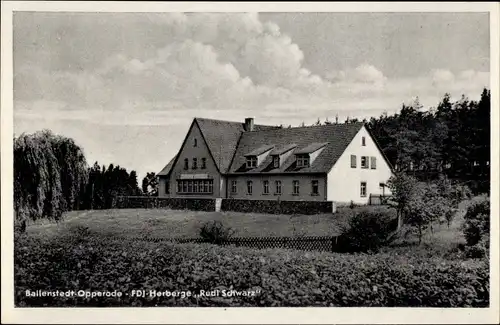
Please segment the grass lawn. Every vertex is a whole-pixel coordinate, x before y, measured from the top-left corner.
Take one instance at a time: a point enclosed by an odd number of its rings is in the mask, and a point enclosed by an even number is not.
[[[27,227],[27,233],[33,235],[39,234],[46,236],[66,231],[71,228],[81,226],[88,227],[91,232],[112,236],[137,237],[148,236],[158,238],[195,238],[199,236],[199,229],[205,222],[213,220],[222,221],[224,225],[231,228],[235,231],[234,236],[241,237],[284,236],[294,237],[299,236],[324,236],[339,235],[341,226],[346,222],[346,213],[309,215],[281,215],[231,212],[209,212],[156,209],[116,209],[114,210],[75,211],[66,213],[62,222],[57,223],[49,222],[33,223]]]
[[[342,227],[346,225],[351,213],[366,210],[386,210],[386,207],[365,206],[357,207],[353,210],[349,208],[339,208],[335,214],[301,215],[281,215],[231,212],[211,212],[156,209],[124,209],[81,211],[73,211],[65,214],[63,221],[56,223],[45,220],[28,225],[27,230],[28,235],[48,237],[73,233],[76,227],[87,227],[91,233],[100,236],[113,236],[131,238],[151,237],[156,238],[199,238],[199,229],[205,222],[215,220],[222,221],[224,225],[233,229],[235,237],[246,237],[287,236],[291,237],[310,236],[332,236],[339,235]],[[409,253],[421,256],[438,256],[446,258],[456,250],[458,244],[465,242],[461,227],[467,203],[464,202],[449,228],[445,225],[435,225],[433,233],[427,231],[420,245],[415,234],[409,234],[399,238],[389,246],[382,248],[384,252],[404,255]]]

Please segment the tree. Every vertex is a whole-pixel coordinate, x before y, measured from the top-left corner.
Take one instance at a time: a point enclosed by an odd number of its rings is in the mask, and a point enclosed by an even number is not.
[[[74,143],[71,139],[55,135],[48,129],[30,134],[23,134],[14,139],[14,207],[17,217],[23,220],[45,218],[59,220],[64,212],[72,209],[78,206],[81,192],[85,185],[87,178],[87,165],[82,149]]]
[[[412,200],[419,194],[418,181],[414,177],[406,175],[405,173],[399,172],[393,176],[388,180],[387,185],[390,189],[392,194],[388,204],[395,208],[397,212],[398,222],[398,229],[400,229],[407,215],[409,205]]]
[[[153,172],[148,172],[142,181],[142,191],[145,195],[152,196],[157,196],[158,194],[158,180],[156,174]]]

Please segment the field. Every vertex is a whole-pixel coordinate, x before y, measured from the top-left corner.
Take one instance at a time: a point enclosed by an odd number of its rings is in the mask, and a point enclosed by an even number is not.
[[[230,212],[214,212],[180,211],[157,209],[117,209],[113,210],[75,211],[67,213],[62,221],[58,223],[45,222],[29,225],[27,229],[28,234],[35,235],[40,234],[47,235],[66,231],[70,228],[81,226],[86,227],[98,234],[134,238],[147,236],[157,238],[195,238],[199,236],[199,229],[205,222],[215,220],[222,221],[224,225],[234,230],[234,236],[241,237],[286,236],[294,237],[299,236],[331,236],[338,235],[341,227],[346,221],[346,213],[310,215],[278,215]]]

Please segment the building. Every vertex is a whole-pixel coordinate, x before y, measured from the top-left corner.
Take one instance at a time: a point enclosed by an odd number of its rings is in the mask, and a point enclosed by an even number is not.
[[[334,124],[314,126],[287,128],[254,124],[254,118],[247,118],[244,123],[200,118],[195,118],[192,123],[177,155],[158,173],[159,181],[159,196],[182,198],[194,197],[269,200],[333,201],[338,204],[351,203],[364,204],[368,203],[370,195],[389,195],[389,190],[385,185],[392,174],[392,167],[364,123]]]

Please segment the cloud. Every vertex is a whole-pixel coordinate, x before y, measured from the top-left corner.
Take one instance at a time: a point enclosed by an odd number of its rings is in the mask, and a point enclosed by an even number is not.
[[[19,33],[23,38],[16,42],[27,46],[15,49],[19,54],[15,71],[15,98],[19,101],[41,101],[64,102],[66,108],[76,109],[131,110],[192,110],[200,108],[235,112],[281,110],[286,114],[292,106],[301,107],[314,105],[314,109],[322,113],[343,102],[342,110],[353,109],[365,101],[380,102],[379,98],[387,98],[387,105],[393,105],[389,98],[399,98],[398,103],[414,96],[435,98],[437,93],[464,91],[480,92],[480,88],[487,85],[488,74],[471,70],[461,72],[457,76],[445,69],[435,70],[418,78],[387,78],[379,68],[366,63],[339,71],[327,72],[322,76],[314,74],[303,64],[304,54],[300,47],[273,22],[262,22],[256,13],[241,14],[176,13],[164,15],[151,14],[99,16],[93,20],[86,15],[71,15],[75,23],[71,24],[67,17],[57,17],[58,25],[45,22],[43,35],[37,28],[35,35],[47,37],[34,40],[48,43],[34,48],[28,41],[32,35]],[[115,23],[126,21],[132,35],[124,35],[115,29]],[[92,26],[106,31],[91,38]],[[92,51],[80,43],[99,47]],[[123,41],[110,38],[122,34]],[[43,16],[34,16],[34,21],[43,20]],[[138,37],[129,43],[132,36]]]
[[[444,68],[431,71],[423,71],[420,77],[387,77],[380,68],[366,62],[334,71],[326,71],[321,75],[312,73],[304,63],[305,55],[297,43],[273,22],[262,22],[257,13],[241,14],[104,14],[100,15],[40,13],[25,15],[14,20],[15,31],[14,46],[14,83],[15,115],[19,132],[37,129],[44,125],[62,130],[70,126],[85,128],[79,131],[71,130],[68,135],[74,134],[91,147],[92,157],[98,157],[104,151],[123,145],[123,136],[106,138],[106,149],[95,148],[100,142],[83,138],[88,129],[100,130],[100,135],[122,126],[143,132],[149,126],[156,126],[155,137],[169,136],[169,146],[182,141],[182,126],[186,126],[194,116],[238,120],[253,115],[260,123],[297,125],[303,121],[310,123],[338,114],[341,120],[347,116],[362,118],[378,115],[384,111],[395,112],[403,102],[418,96],[424,106],[436,105],[444,94],[478,96],[483,87],[489,87],[489,73],[467,69],[452,72]],[[122,155],[118,161],[130,161],[133,168],[141,168],[139,159],[127,160]],[[155,147],[149,150],[157,150],[164,142],[155,139]],[[162,133],[163,126],[180,133]]]

